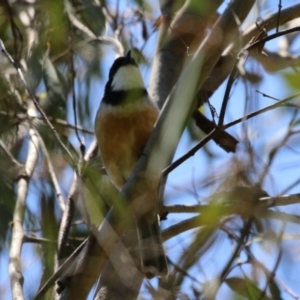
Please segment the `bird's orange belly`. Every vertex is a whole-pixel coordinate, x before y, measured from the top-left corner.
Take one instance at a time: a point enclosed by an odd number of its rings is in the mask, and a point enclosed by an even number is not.
[[[138,109],[127,111],[124,107],[124,112],[118,108],[115,113],[112,109],[106,112],[101,112],[96,125],[96,132],[102,159],[107,172],[114,185],[119,189],[121,189],[132,171],[141,153],[147,142],[152,131],[158,115],[158,112],[156,108],[151,106],[145,106],[145,108],[136,108]]]

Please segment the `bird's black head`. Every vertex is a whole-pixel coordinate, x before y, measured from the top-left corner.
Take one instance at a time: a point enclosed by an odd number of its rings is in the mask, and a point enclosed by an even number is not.
[[[109,75],[109,80],[112,80],[117,71],[122,67],[129,65],[132,65],[138,68],[138,66],[134,58],[132,57],[131,56],[131,50],[129,50],[125,56],[120,57],[115,60],[110,70]]]
[[[131,56],[131,51],[128,52],[126,56],[117,58],[114,62],[110,70],[109,75],[109,79],[106,85],[103,99],[104,103],[115,105],[123,104],[128,103],[132,103],[143,99],[143,96],[147,94],[143,80],[137,64],[135,60]]]

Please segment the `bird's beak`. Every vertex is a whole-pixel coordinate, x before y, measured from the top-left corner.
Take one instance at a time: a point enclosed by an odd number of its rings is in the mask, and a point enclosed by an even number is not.
[[[129,50],[126,55],[126,61],[129,62],[131,61],[131,50]]]

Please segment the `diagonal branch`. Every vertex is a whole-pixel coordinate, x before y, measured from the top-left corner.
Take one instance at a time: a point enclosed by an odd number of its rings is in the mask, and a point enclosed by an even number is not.
[[[7,157],[10,162],[11,166],[11,170],[8,170],[8,173],[10,173],[12,178],[15,179],[17,179],[25,175],[25,170],[24,165],[23,165],[16,160],[12,154],[7,148],[3,142],[4,141],[0,140],[0,147]]]
[[[54,188],[56,192],[56,195],[58,199],[58,203],[62,211],[66,210],[65,209],[65,203],[59,184],[57,178],[55,174],[53,165],[51,161],[51,159],[44,142],[40,135],[39,135],[36,130],[36,134],[38,135],[39,139],[39,143],[44,156],[46,160],[46,162],[48,166],[48,171],[50,175]]]

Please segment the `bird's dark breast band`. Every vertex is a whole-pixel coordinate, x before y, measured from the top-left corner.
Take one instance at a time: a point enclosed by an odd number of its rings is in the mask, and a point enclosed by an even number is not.
[[[147,91],[143,88],[138,88],[140,89],[131,89],[128,91],[121,90],[119,91],[111,91],[105,95],[102,101],[103,102],[110,105],[115,106],[119,105],[126,104],[127,101],[134,102],[139,101],[148,95]],[[128,101],[125,100],[128,99]]]

